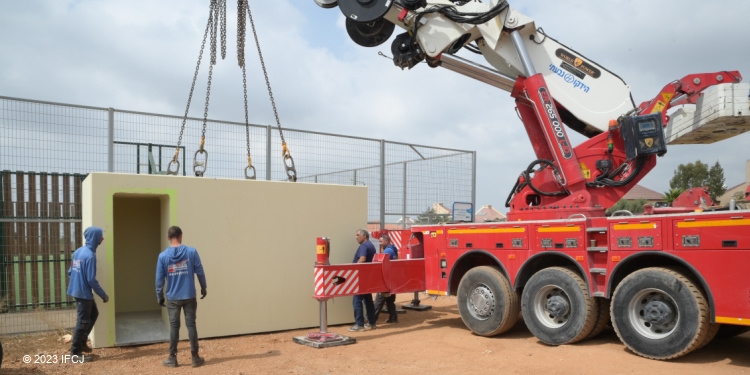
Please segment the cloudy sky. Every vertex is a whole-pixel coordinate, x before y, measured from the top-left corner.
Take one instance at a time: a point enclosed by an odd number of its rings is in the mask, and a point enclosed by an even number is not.
[[[282,125],[286,128],[334,133],[477,151],[477,205],[491,204],[503,210],[505,200],[520,171],[536,158],[509,94],[443,69],[432,69],[422,64],[411,70],[402,71],[377,52],[390,53],[390,41],[376,48],[363,48],[349,41],[339,9],[322,9],[311,0],[250,1]],[[208,14],[209,0],[0,0],[0,95],[39,100],[178,115],[183,114]],[[630,85],[636,104],[654,97],[665,84],[691,73],[738,70],[750,79],[750,50],[747,25],[750,0],[682,0],[646,1],[543,0],[510,2],[511,6],[533,18],[546,33],[620,76]],[[712,166],[717,160],[724,169],[728,187],[744,182],[745,163],[750,157],[750,133],[711,145],[673,146],[641,184],[660,193],[666,191],[676,166],[699,160]],[[241,74],[236,65],[235,0],[228,0],[229,18],[227,60],[219,62],[214,71],[210,118],[243,122]],[[251,123],[275,125],[253,41],[249,35],[247,53]],[[194,101],[192,116],[201,117],[203,108]]]

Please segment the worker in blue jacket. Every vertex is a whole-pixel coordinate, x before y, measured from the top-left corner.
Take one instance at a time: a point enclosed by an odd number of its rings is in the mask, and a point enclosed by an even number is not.
[[[376,329],[375,309],[371,292],[363,294],[354,295],[352,300],[354,313],[355,324],[347,330],[354,332],[363,331],[367,328],[372,329]],[[355,253],[352,263],[368,263],[372,261],[376,252],[374,245],[370,242],[367,230],[361,228],[356,231],[355,236],[359,246]],[[367,315],[367,323],[365,323],[364,311]],[[363,313],[363,302],[365,307]]]
[[[396,295],[388,293],[378,293],[375,303],[375,319],[377,320],[384,305],[386,305],[388,309],[389,317],[386,323],[398,323],[397,310],[395,304]],[[390,238],[387,234],[382,234],[379,239],[380,247],[382,253],[388,255],[390,260],[394,260],[398,259],[398,250],[395,245],[392,244]]]
[[[68,275],[70,279],[67,291],[68,295],[75,298],[77,309],[77,321],[70,348],[71,355],[80,356],[86,363],[93,358],[82,354],[89,353],[93,351],[87,344],[87,339],[94,326],[99,314],[93,295],[92,290],[101,298],[104,303],[108,302],[108,296],[100,285],[96,278],[96,249],[103,241],[104,237],[102,228],[91,226],[84,231],[85,245],[77,249],[74,253]]]
[[[177,226],[173,226],[168,229],[167,236],[171,246],[161,252],[157,260],[156,277],[156,288],[157,300],[160,305],[165,306],[165,300],[163,292],[166,278],[166,297],[168,313],[170,324],[170,349],[169,357],[161,362],[166,367],[177,367],[176,353],[179,339],[180,319],[180,310],[184,309],[185,321],[188,331],[192,356],[192,367],[199,367],[206,361],[198,355],[199,346],[196,325],[196,315],[197,307],[195,281],[197,275],[201,289],[201,299],[206,298],[206,280],[202,264],[197,249],[182,244],[182,229]]]

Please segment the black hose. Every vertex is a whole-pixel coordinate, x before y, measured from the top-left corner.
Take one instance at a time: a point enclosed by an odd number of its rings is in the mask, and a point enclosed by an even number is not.
[[[528,167],[523,173],[523,175],[526,179],[528,186],[535,192],[540,195],[545,196],[556,196],[565,195],[569,193],[567,191],[549,192],[542,191],[533,185],[530,174],[534,172],[538,173],[548,166],[553,169],[553,174],[559,173],[559,171],[552,161],[544,159],[538,159],[531,163]],[[534,171],[533,167],[538,164],[543,166],[537,171]]]
[[[416,41],[418,29],[421,25],[421,18],[426,14],[438,12],[444,15],[449,19],[458,23],[479,25],[490,21],[510,6],[505,0],[500,2],[486,12],[482,13],[466,12],[459,12],[453,5],[446,5],[432,6],[424,11],[417,14],[414,24],[415,26],[412,33],[411,44],[413,45]],[[459,2],[458,5],[463,5],[463,2]]]
[[[635,165],[632,172],[623,180],[613,180],[612,177],[618,175],[626,163],[621,164],[620,166],[610,173],[605,175],[605,174],[598,176],[594,182],[585,183],[587,187],[600,187],[604,186],[613,187],[621,187],[629,184],[638,176],[639,176],[645,165],[646,161],[647,155],[639,155],[635,161]]]

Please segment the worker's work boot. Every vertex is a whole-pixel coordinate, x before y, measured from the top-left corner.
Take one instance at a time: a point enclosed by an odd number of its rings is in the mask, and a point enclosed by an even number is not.
[[[177,367],[178,365],[177,360],[175,355],[168,355],[170,356],[166,359],[162,361],[162,364],[167,367]]]
[[[88,363],[92,361],[93,359],[92,355],[84,355],[81,351],[75,352],[71,351],[71,361],[74,363]]]
[[[200,357],[198,354],[198,352],[192,352],[192,367],[198,367],[205,363],[205,362],[204,358]]]

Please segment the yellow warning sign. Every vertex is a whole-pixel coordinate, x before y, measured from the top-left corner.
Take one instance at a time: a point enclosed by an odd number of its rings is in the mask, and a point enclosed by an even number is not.
[[[657,113],[662,112],[665,107],[666,106],[664,102],[660,101],[657,101],[651,113]]]
[[[586,163],[580,163],[580,166],[582,174],[585,179],[590,179],[591,177],[591,170],[584,164]]]

